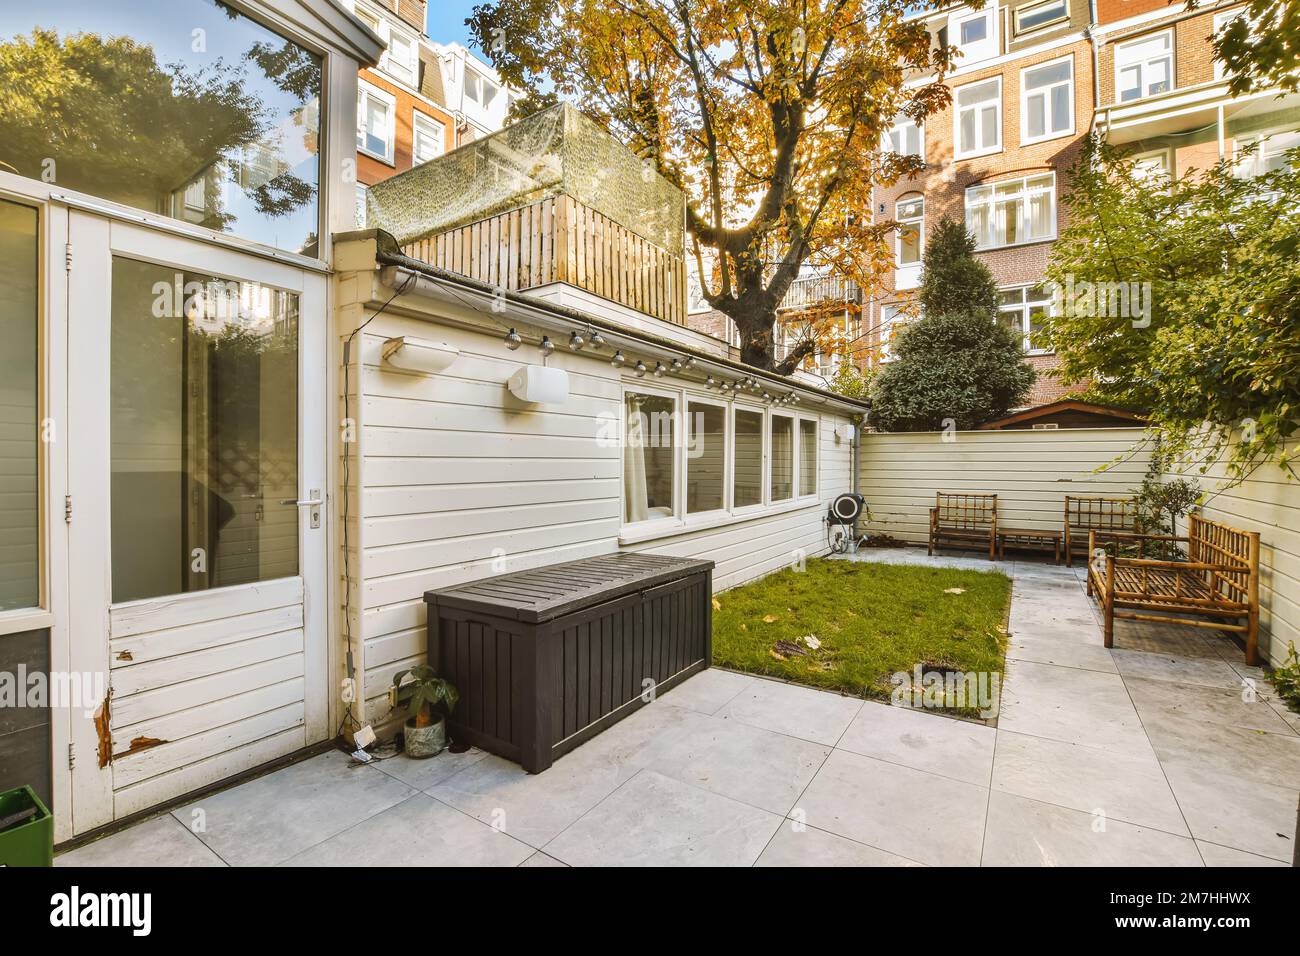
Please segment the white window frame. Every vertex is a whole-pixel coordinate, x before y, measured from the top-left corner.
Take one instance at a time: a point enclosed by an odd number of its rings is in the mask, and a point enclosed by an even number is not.
[[[1264,174],[1264,162],[1266,158],[1282,154],[1300,146],[1300,141],[1290,146],[1275,145],[1269,149],[1267,144],[1272,138],[1293,135],[1300,135],[1300,128],[1289,125],[1251,133],[1237,138],[1234,151],[1239,157],[1236,161],[1235,170],[1238,177],[1256,177]],[[1240,156],[1241,152],[1255,143],[1261,146],[1248,156]]]
[[[759,514],[766,510],[769,504],[767,495],[768,479],[768,466],[770,442],[770,427],[768,421],[768,410],[763,405],[744,401],[729,402],[731,407],[728,414],[728,484],[727,493],[728,509],[733,516],[747,516]],[[759,469],[759,502],[753,505],[737,506],[734,499],[735,485],[735,458],[736,438],[735,419],[736,413],[741,412],[756,413],[761,417],[760,434],[761,447]]]
[[[446,126],[439,120],[417,109],[413,111],[412,128],[412,165],[417,166],[443,155],[446,151]],[[419,144],[422,136],[432,137],[437,145],[437,149],[433,156],[423,159],[419,158]],[[423,123],[435,128],[431,130],[421,130],[421,123]]]
[[[795,456],[794,501],[809,501],[816,500],[820,493],[821,435],[820,423],[817,418],[806,415],[796,415],[794,430]],[[801,433],[804,423],[812,423],[814,434],[815,459],[813,477],[813,490],[805,493],[802,486],[803,452]]]
[[[899,117],[887,131],[882,135],[882,149],[887,152],[893,152],[901,156],[915,155],[924,162],[926,157],[925,144],[925,124],[916,122],[908,117]],[[915,128],[917,132],[918,146],[918,152],[914,154],[909,152],[900,152],[894,149],[892,140],[895,133],[899,133],[899,144],[905,146],[906,138],[906,131],[908,127]]]
[[[1068,0],[1042,0],[1042,2],[1024,4],[1016,8],[1014,12],[1014,34],[1018,37],[1064,23],[1069,20],[1069,5]],[[1022,26],[1021,21],[1023,16],[1029,12],[1048,7],[1055,7],[1060,6],[1062,11],[1060,15],[1027,28]]]
[[[479,109],[485,111],[492,109],[492,105],[470,95],[470,76],[475,77],[479,83],[480,94],[489,85],[496,89],[496,94],[491,98],[494,103],[497,95],[501,94],[502,90],[501,85],[467,63],[464,67],[463,85],[465,98],[469,100]]]
[[[1053,241],[1057,238],[1057,220],[1059,213],[1055,170],[988,183],[982,183],[965,188],[965,212],[967,228],[976,234],[977,250],[984,251],[1021,246]],[[1032,210],[1031,197],[1049,192],[1052,198],[1050,219],[1051,227],[1047,235],[1021,239],[1014,242],[987,245],[981,244],[982,236],[971,227],[972,193],[987,191],[991,222],[993,212],[1000,202],[1006,202],[1008,197],[996,198],[995,187],[1004,187],[1013,183],[1019,183],[1021,187],[1019,194],[1022,198],[1022,218],[1018,224],[1018,234],[1022,235],[1027,232],[1026,226],[1032,221]],[[1031,191],[1028,184],[1030,180],[1051,176],[1051,189],[1036,187]],[[981,199],[974,204],[981,205],[986,201]]]
[[[627,519],[627,473],[620,467],[620,513],[622,527],[640,532],[679,527],[685,514],[685,504],[683,500],[684,483],[683,483],[685,444],[683,427],[685,415],[683,393],[679,389],[659,388],[639,383],[622,388],[620,451],[626,446],[628,421],[627,416],[628,405],[627,398],[631,394],[668,399],[674,403],[673,420],[673,507],[671,515],[654,517],[634,522]]]
[[[1176,75],[1176,63],[1174,37],[1172,29],[1167,29],[1133,38],[1115,45],[1113,56],[1114,74],[1114,96],[1116,104],[1138,102],[1151,96],[1171,92],[1177,88]],[[1167,42],[1167,51],[1159,56],[1150,56],[1143,59],[1124,60],[1122,51],[1152,42],[1159,38],[1164,38]],[[1164,59],[1168,59],[1168,89],[1157,93],[1150,92],[1147,73],[1151,64]],[[1121,97],[1121,77],[1124,70],[1135,66],[1139,67],[1139,95],[1135,98],[1124,101]]]
[[[687,524],[694,522],[709,522],[730,513],[732,453],[732,415],[727,402],[711,396],[684,391],[681,402],[682,416],[682,456],[681,472],[682,492],[681,513]],[[688,500],[690,465],[688,433],[688,425],[691,404],[708,406],[721,409],[723,413],[723,467],[721,508],[705,511],[690,513]]]
[[[1003,124],[1004,120],[1003,99],[1003,82],[1001,75],[958,86],[953,88],[953,136],[954,158],[958,160],[973,158],[1000,153],[1003,149]],[[991,145],[984,144],[964,153],[961,149],[961,119],[964,112],[972,110],[976,112],[975,132],[977,142],[982,128],[980,113],[987,108],[989,103],[996,103],[996,142]],[[962,89],[996,83],[997,93],[996,98],[979,102],[975,105],[963,108],[958,105],[958,97]]]
[[[1153,159],[1158,157],[1162,159],[1165,167],[1164,174],[1169,181],[1161,185],[1164,189],[1175,177],[1175,159],[1173,147],[1164,147],[1132,156],[1131,161],[1135,166],[1143,161]]]
[[[412,89],[417,88],[419,76],[419,41],[414,35],[394,28],[386,23],[385,38],[387,45],[381,61],[381,70],[397,82]],[[401,63],[394,55],[395,45],[399,41],[409,52],[409,63]]]
[[[769,408],[766,423],[766,444],[768,465],[765,477],[765,501],[768,506],[780,507],[795,503],[797,499],[798,468],[799,464],[797,424],[798,416],[791,412],[778,412]],[[791,424],[791,466],[790,495],[777,500],[773,494],[773,476],[775,460],[774,421],[779,418],[789,420]]]
[[[1211,39],[1215,39],[1231,21],[1246,14],[1248,9],[1245,5],[1231,9],[1214,13],[1213,21],[1213,33]],[[1226,78],[1225,65],[1221,59],[1213,58],[1214,80],[1222,80]]]
[[[999,48],[998,25],[999,21],[997,2],[989,2],[984,9],[977,11],[962,9],[950,14],[948,20],[948,32],[949,44],[956,47],[961,55],[956,64],[959,69],[974,63],[998,56]],[[976,20],[984,20],[986,25],[986,34],[983,39],[966,44],[961,43],[961,26]]]
[[[1073,53],[1020,69],[1020,105],[1021,127],[1020,132],[1022,145],[1044,142],[1074,135],[1076,130],[1075,103],[1075,74]],[[1027,86],[1027,75],[1036,71],[1053,67],[1065,62],[1070,64],[1068,79],[1032,89]],[[1067,89],[1067,125],[1063,131],[1052,130],[1052,92],[1063,84]],[[1029,100],[1037,95],[1044,98],[1044,134],[1031,136],[1028,129],[1029,117]]]
[[[925,247],[925,197],[921,195],[910,195],[895,201],[895,221],[899,224],[895,231],[894,249],[895,265],[895,281],[894,285],[896,290],[916,288],[919,284],[923,264]],[[903,236],[904,226],[915,226],[918,236],[917,248],[918,258],[914,263],[902,263]],[[920,215],[910,215],[905,218],[901,207],[919,202],[921,210]]]
[[[391,166],[395,166],[396,97],[384,90],[369,83],[362,79],[358,79],[357,124],[358,134],[362,131],[363,118],[367,115],[365,108],[367,97],[386,104],[388,112],[388,121],[385,140],[387,155],[377,154],[362,144],[365,139],[364,135],[358,139],[357,148],[358,152]]]
[[[1025,354],[1038,356],[1054,354],[1051,349],[1031,348],[1031,330],[1029,318],[1031,305],[1047,304],[1049,316],[1055,314],[1056,300],[1051,290],[1041,283],[1018,284],[998,288],[999,294],[1018,290],[1021,294],[1021,302],[1016,306],[1003,306],[999,301],[998,312],[999,316],[1016,313],[1022,340],[1022,347]],[[1045,298],[1029,299],[1030,290],[1043,286]]]

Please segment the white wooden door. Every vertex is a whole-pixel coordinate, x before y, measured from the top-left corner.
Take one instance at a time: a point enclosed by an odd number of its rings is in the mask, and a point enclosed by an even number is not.
[[[166,801],[328,737],[326,606],[326,289],[322,274],[123,222],[71,210],[69,217],[68,329],[69,655],[73,672],[106,675],[105,700],[72,718],[72,829],[76,834]]]

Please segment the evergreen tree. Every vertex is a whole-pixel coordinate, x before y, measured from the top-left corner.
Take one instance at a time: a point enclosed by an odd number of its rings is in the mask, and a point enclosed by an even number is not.
[[[928,238],[920,297],[924,316],[903,328],[894,346],[895,359],[883,367],[878,379],[870,422],[883,431],[935,431],[952,425],[961,430],[1002,414],[1023,402],[1035,378],[1035,371],[1025,362],[1020,334],[997,322],[997,287],[989,268],[974,257],[974,239],[961,223],[945,217]]]

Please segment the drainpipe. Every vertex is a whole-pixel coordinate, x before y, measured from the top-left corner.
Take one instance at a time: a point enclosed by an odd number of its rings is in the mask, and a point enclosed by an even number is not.
[[[1099,49],[1095,33],[1095,29],[1097,25],[1096,0],[1089,0],[1089,25],[1085,30],[1085,34],[1090,44],[1092,60],[1092,83],[1094,95],[1094,112],[1099,111],[1101,104],[1099,69]]]

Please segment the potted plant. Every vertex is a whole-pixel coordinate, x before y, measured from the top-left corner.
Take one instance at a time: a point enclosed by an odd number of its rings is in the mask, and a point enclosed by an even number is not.
[[[393,682],[398,702],[406,705],[408,713],[404,731],[405,751],[411,758],[425,758],[434,756],[446,748],[447,742],[445,717],[454,709],[459,697],[457,690],[451,683],[437,676],[433,669],[425,664],[398,672],[394,677]],[[410,679],[403,683],[409,674]]]

